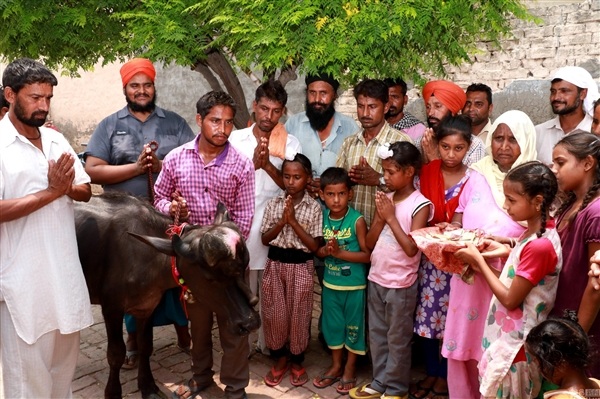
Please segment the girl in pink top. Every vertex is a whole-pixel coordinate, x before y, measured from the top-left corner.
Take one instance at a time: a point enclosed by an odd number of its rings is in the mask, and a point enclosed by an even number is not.
[[[408,233],[413,230],[425,227],[433,212],[431,202],[415,189],[413,181],[421,166],[421,156],[419,150],[410,142],[397,142],[379,148],[378,155],[382,160],[382,164],[386,186],[391,192],[387,194],[379,190],[375,195],[376,212],[367,236],[367,247],[372,250],[367,302],[368,306],[369,340],[373,365],[373,378],[371,382],[350,391],[350,398],[378,398],[384,394],[388,397],[407,397],[410,378],[411,356],[411,343],[417,292],[417,274],[421,253]]]
[[[537,161],[532,161],[511,169],[506,176],[503,185],[505,200],[504,207],[513,220],[526,222],[527,230],[519,238],[513,249],[495,241],[488,241],[482,255],[472,243],[457,252],[456,256],[482,275],[494,294],[487,315],[482,344],[484,351],[479,366],[481,396],[485,398],[512,398],[527,399],[537,396],[541,383],[541,375],[536,364],[526,357],[524,347],[525,339],[532,328],[545,319],[554,305],[560,270],[562,266],[562,254],[560,240],[552,219],[548,220],[549,210],[558,190],[556,178],[547,166]],[[485,258],[508,257],[506,264],[500,274],[488,265]]]

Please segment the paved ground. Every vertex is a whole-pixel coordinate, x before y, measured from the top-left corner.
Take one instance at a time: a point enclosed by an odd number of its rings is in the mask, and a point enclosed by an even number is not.
[[[288,398],[293,399],[323,399],[346,398],[348,396],[339,395],[333,387],[318,389],[313,386],[312,379],[330,365],[330,358],[323,350],[313,333],[306,355],[305,365],[310,381],[302,387],[293,387],[287,376],[277,388],[271,388],[264,384],[263,377],[272,365],[271,359],[259,353],[254,353],[250,360],[250,383],[246,390],[250,399]],[[106,360],[106,337],[104,324],[99,306],[93,306],[95,324],[81,333],[81,348],[73,388],[74,397],[79,399],[102,398],[108,375],[108,366]],[[158,386],[168,397],[177,386],[190,378],[190,356],[177,349],[175,332],[172,326],[154,328],[154,353],[151,359],[151,367]],[[218,340],[218,330],[214,329],[213,334],[216,385],[202,392],[198,397],[202,399],[215,399],[224,397],[223,386],[219,381],[221,350]],[[140,393],[137,388],[137,370],[121,370],[121,380],[124,398],[141,398]],[[371,375],[370,367],[366,364],[358,368],[358,383],[369,382]],[[317,320],[313,319],[313,328]]]

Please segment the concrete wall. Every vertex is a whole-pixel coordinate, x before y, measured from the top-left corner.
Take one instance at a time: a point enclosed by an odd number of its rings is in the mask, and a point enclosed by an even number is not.
[[[553,117],[548,99],[550,84],[548,79],[556,68],[568,65],[574,65],[582,67],[589,71],[597,82],[600,82],[600,0],[588,0],[581,2],[556,0],[542,2],[548,6],[536,7],[537,2],[528,2],[532,14],[544,20],[538,25],[517,20],[512,21],[514,37],[503,40],[501,49],[495,48],[490,42],[482,42],[478,44],[479,52],[473,55],[471,61],[458,67],[447,67],[448,78],[465,88],[472,83],[484,83],[490,86],[494,93],[494,118],[509,109],[518,109],[527,113],[536,124]],[[411,101],[407,109],[424,120],[424,109],[419,90],[413,88],[409,94]],[[345,105],[343,109],[349,113],[355,112],[355,104],[349,92],[345,93],[342,99]]]
[[[503,40],[501,49],[494,48],[491,43],[479,42],[479,52],[472,56],[471,62],[458,67],[448,67],[448,78],[465,88],[473,82],[487,83],[494,91],[494,117],[509,109],[520,109],[529,114],[535,124],[553,117],[548,101],[549,87],[548,78],[556,68],[566,65],[577,65],[586,68],[600,83],[600,0],[586,0],[580,3],[569,0],[547,0],[538,2],[526,1],[532,13],[544,20],[539,25],[513,20],[513,37]],[[119,73],[120,64],[111,64],[103,67],[99,64],[93,72],[82,72],[80,78],[59,77],[59,84],[52,102],[51,117],[56,124],[79,150],[80,144],[86,142],[100,120],[125,105]],[[183,67],[157,65],[156,85],[159,105],[182,114],[195,131],[195,104],[199,97],[210,89],[199,73]],[[302,111],[304,106],[304,81],[300,78],[286,85],[289,96],[288,109],[290,114]],[[414,88],[408,93],[411,100],[408,110],[424,120],[424,111],[419,90]],[[340,96],[337,107],[342,112],[355,116],[356,104],[349,90]],[[239,76],[246,93],[247,107],[251,104],[257,84],[244,74]],[[5,66],[0,65],[0,74]]]

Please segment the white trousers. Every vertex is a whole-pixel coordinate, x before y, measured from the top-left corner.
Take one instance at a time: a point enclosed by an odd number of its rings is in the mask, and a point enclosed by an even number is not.
[[[253,295],[259,296],[262,288],[262,282],[264,270],[248,270],[248,284],[250,288]],[[259,351],[264,354],[268,354],[269,351],[266,345],[263,327],[261,322],[261,325],[257,332],[258,340],[256,344]],[[262,322],[262,312],[260,308],[260,300],[258,306],[257,304],[259,314]],[[252,342],[252,335],[249,339],[250,348],[252,351],[254,342]]]
[[[7,306],[4,301],[0,301],[0,398],[12,399],[17,398],[72,398],[71,386],[76,367],[80,341],[80,332],[64,335],[57,330],[42,335],[34,344],[29,345],[18,336]]]

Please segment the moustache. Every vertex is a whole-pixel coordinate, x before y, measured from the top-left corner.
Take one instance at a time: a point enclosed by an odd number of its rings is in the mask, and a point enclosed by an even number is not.
[[[39,111],[35,111],[32,113],[32,117],[43,116],[44,120],[47,117],[48,113],[47,111],[37,110]]]

